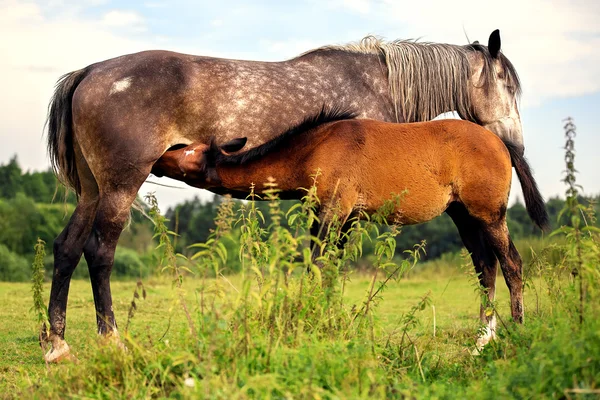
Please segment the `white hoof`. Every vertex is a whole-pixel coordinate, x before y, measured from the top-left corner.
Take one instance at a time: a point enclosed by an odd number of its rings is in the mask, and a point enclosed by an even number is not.
[[[57,363],[64,360],[71,360],[72,358],[68,344],[63,339],[56,338],[51,341],[51,346],[50,350],[46,353],[44,357],[46,362],[51,363]]]
[[[476,348],[470,353],[473,355],[479,355],[483,349],[485,345],[486,345],[491,341],[496,339],[496,318],[497,317],[493,316],[486,327],[482,330],[476,342]]]

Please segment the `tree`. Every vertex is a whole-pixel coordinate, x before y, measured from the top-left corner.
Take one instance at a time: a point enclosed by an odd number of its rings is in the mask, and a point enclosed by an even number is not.
[[[15,155],[10,160],[8,164],[4,165],[0,165],[0,198],[14,198],[18,192],[22,191],[22,172],[17,160],[17,156]]]

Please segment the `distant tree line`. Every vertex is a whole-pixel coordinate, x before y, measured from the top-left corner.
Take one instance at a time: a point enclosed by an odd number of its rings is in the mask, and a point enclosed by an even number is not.
[[[66,201],[71,204],[76,204],[76,196],[71,192],[66,192],[64,189],[57,186],[57,180],[54,174],[51,170],[40,172],[23,172],[19,164],[16,156],[13,156],[8,163],[0,166],[0,198],[5,199],[15,199],[20,193],[35,202],[42,203],[51,203],[55,197],[62,202],[66,195]]]
[[[7,164],[0,165],[0,281],[25,281],[30,279],[34,248],[38,238],[45,240],[47,253],[46,270],[49,275],[53,271],[52,259],[53,241],[66,225],[75,207],[77,200],[74,193],[65,191],[59,184],[52,170],[37,172],[23,172],[15,155]],[[119,277],[147,275],[151,272],[151,266],[156,264],[151,259],[154,246],[152,241],[153,231],[152,223],[137,213],[132,213],[132,225],[123,233],[116,253],[113,274]],[[82,256],[82,261],[75,272],[75,277],[88,277],[87,266]]]
[[[177,250],[186,254],[186,247],[194,243],[206,241],[213,227],[218,207],[222,200],[221,196],[214,195],[210,200],[203,202],[196,197],[167,210],[166,216],[169,220],[169,228],[179,234],[177,241]],[[397,237],[397,248],[398,252],[408,249],[422,240],[426,240],[427,259],[435,259],[446,253],[459,251],[462,247],[462,242],[453,221],[447,214],[443,215],[427,223],[402,227],[402,234]],[[543,235],[541,230],[533,224],[523,203],[519,199],[507,210],[507,221],[512,238],[516,240]],[[564,200],[555,197],[548,200],[546,204],[553,229],[558,226],[568,224],[567,218],[563,216],[559,224],[558,217],[564,205]],[[598,202],[599,196],[594,197],[581,197],[581,203],[587,205],[591,202],[596,206],[596,214],[600,211]],[[258,207],[265,216],[267,227],[270,222],[268,212],[268,202],[257,202]],[[282,201],[281,208],[285,214],[296,201]]]

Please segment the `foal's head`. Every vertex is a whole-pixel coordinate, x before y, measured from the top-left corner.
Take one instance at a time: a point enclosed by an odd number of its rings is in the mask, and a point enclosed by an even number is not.
[[[199,163],[202,169],[207,184],[220,184],[221,182],[216,170],[219,160],[231,154],[239,151],[247,144],[247,137],[242,137],[231,140],[221,145],[217,145],[213,137],[211,140],[210,145],[206,146],[206,147],[202,154],[202,158]]]
[[[166,152],[154,164],[151,172],[158,177],[165,176],[175,179],[181,180],[195,187],[206,188],[217,187],[222,183],[216,168],[218,163],[219,158],[225,157],[242,149],[246,143],[246,138],[241,138],[235,139],[221,145],[217,145],[213,137],[209,144],[201,143],[174,146]]]
[[[519,79],[516,71],[511,62],[501,52],[501,43],[499,30],[495,30],[489,38],[487,47],[476,42],[465,47],[470,50],[468,54],[469,63],[471,68],[470,93],[472,104],[472,112],[476,122],[493,132],[501,138],[506,139],[523,149],[522,127],[517,103],[521,90]]]

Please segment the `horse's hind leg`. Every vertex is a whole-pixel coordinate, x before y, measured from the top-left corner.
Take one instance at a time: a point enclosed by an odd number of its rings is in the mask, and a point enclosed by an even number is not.
[[[98,330],[99,334],[108,335],[115,333],[117,327],[113,309],[110,284],[110,277],[112,270],[117,243],[130,214],[130,208],[136,197],[139,188],[146,178],[151,166],[134,170],[122,171],[110,175],[108,181],[99,182],[100,186],[100,197],[95,218],[91,232],[84,248],[84,254],[88,265],[95,305]]]
[[[450,216],[457,227],[464,245],[471,255],[472,260],[479,278],[480,284],[485,290],[487,296],[487,302],[483,298],[480,308],[480,321],[487,326],[484,333],[477,339],[477,347],[480,349],[491,340],[495,338],[496,330],[496,318],[494,314],[488,315],[488,308],[486,303],[495,299],[495,288],[497,269],[497,259],[491,246],[484,237],[484,233],[482,229],[481,222],[469,215],[465,207],[462,204],[454,203],[448,208],[447,212]]]
[[[69,356],[70,350],[64,339],[66,324],[66,310],[71,277],[80,259],[95,216],[98,202],[98,189],[95,181],[84,160],[79,156],[78,161],[78,174],[80,178],[81,188],[80,197],[76,208],[69,222],[55,241],[53,250],[54,256],[54,270],[48,310],[50,326],[49,333],[42,327],[40,342],[50,342],[52,347],[45,356],[47,362],[56,362]]]
[[[504,216],[499,221],[489,224],[483,225],[483,229],[486,239],[492,247],[499,261],[510,295],[512,317],[515,322],[522,323],[524,318],[523,299],[522,260],[510,237]]]

